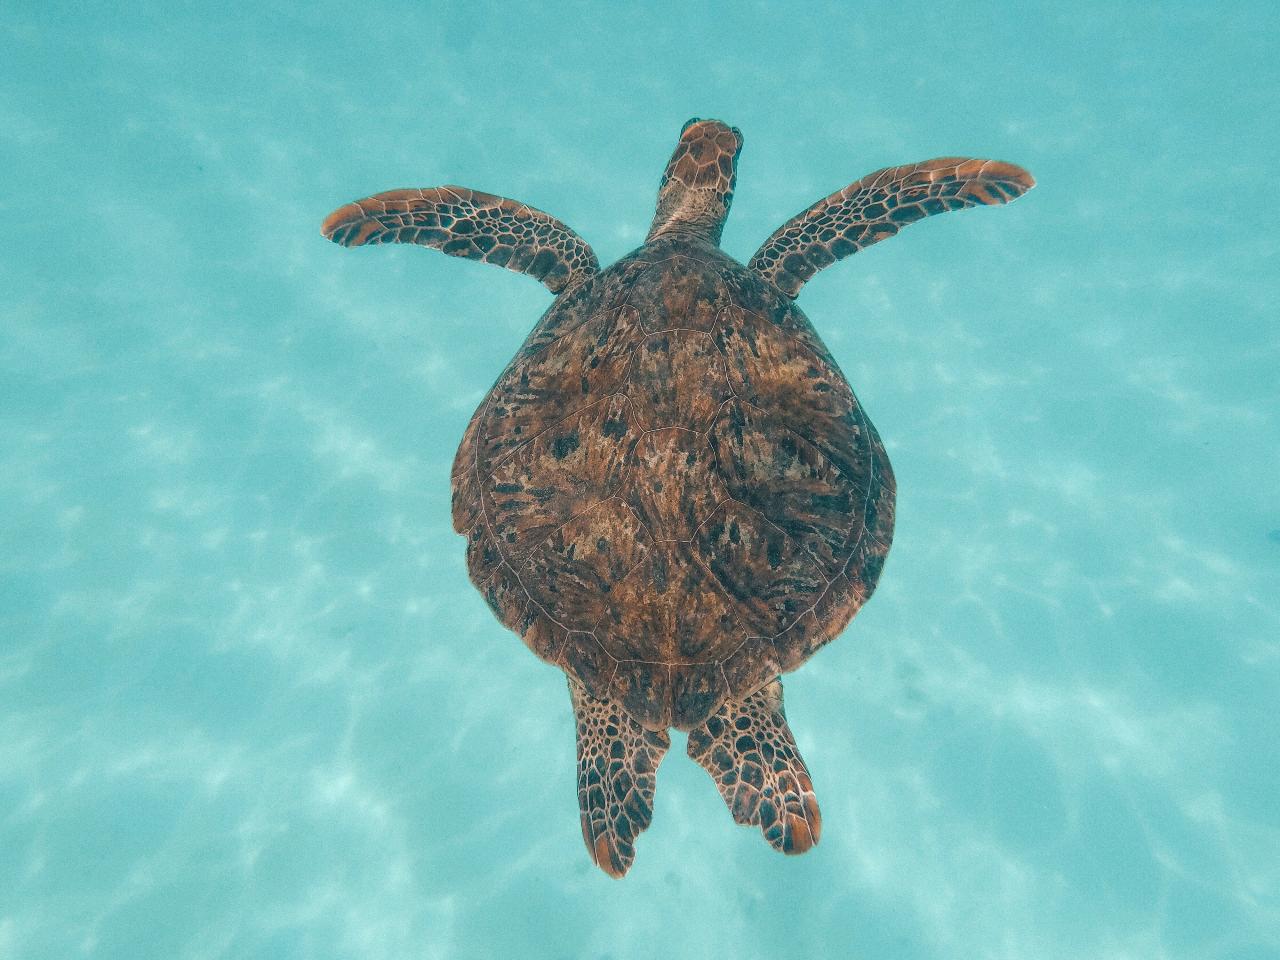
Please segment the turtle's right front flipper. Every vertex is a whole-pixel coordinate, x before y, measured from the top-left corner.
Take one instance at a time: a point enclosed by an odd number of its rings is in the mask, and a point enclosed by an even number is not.
[[[509,199],[456,186],[388,191],[342,206],[327,217],[322,226],[322,235],[347,247],[376,243],[412,243],[432,247],[450,255],[491,263],[533,276],[557,294],[599,272],[599,261],[590,246],[564,223],[540,210]]]
[[[748,267],[775,285],[781,292],[794,299],[804,285],[818,270],[897,233],[903,226],[934,214],[980,205],[1004,204],[1017,198],[1035,185],[1033,177],[1021,167],[1001,161],[952,157],[942,158],[879,170],[824,198],[787,222],[765,241],[750,260]]]

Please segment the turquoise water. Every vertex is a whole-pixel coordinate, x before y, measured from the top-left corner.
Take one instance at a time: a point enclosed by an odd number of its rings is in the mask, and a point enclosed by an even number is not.
[[[0,21],[0,207],[7,226],[0,279],[0,958],[320,958],[481,957],[1232,958],[1280,957],[1280,463],[1277,196],[1280,13],[1264,2],[1216,4],[775,4],[540,7],[480,3],[257,6],[223,14],[157,4],[9,5]],[[551,298],[532,278],[414,248],[339,249],[318,237],[320,219],[341,202],[393,187],[457,183],[522,199],[565,220],[610,263],[644,239],[661,171],[685,119],[720,116],[746,135],[724,248],[740,259],[808,203],[878,167],[955,153],[1009,159],[1032,170],[1040,186],[1014,205],[934,218],[821,273],[799,297],[887,442],[900,485],[896,540],[876,596],[844,635],[787,680],[788,713],[824,805],[822,845],[787,859],[735,824],[678,736],[660,772],[655,818],[628,878],[611,882],[586,857],[576,812],[571,714],[563,678],[501,629],[469,582],[449,514],[449,462],[471,412]]]

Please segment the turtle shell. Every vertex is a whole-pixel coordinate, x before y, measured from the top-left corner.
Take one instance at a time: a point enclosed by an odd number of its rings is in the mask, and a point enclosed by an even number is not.
[[[892,536],[895,487],[887,454],[841,372],[800,309],[760,277],[707,243],[677,238],[648,245],[557,299],[475,413],[457,454],[453,471],[455,528],[467,536],[469,574],[498,616],[540,657],[563,668],[595,697],[615,699],[646,728],[692,728],[728,699],[745,697],[782,672],[792,670],[842,630],[873,591]]]

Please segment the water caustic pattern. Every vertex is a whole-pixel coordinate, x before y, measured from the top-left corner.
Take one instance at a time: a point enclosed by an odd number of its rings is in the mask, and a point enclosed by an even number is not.
[[[742,697],[798,662],[841,629],[873,589],[892,529],[892,478],[883,449],[844,379],[814,339],[793,336],[809,326],[795,307],[716,250],[676,254],[659,242],[587,283],[545,318],[477,414],[455,461],[457,527],[469,535],[473,576],[505,624],[521,632],[537,654],[564,667],[596,698],[616,698],[647,728],[689,728],[703,721],[727,697]]]
[[[1280,937],[1280,338],[1274,166],[1280,143],[1275,0],[1209,4],[926,2],[907,0],[880,17],[851,2],[572,4],[547,17],[501,2],[172,4],[93,3],[5,3],[0,25],[0,162],[14,227],[0,262],[0,924],[3,960],[574,960],[871,958],[896,960],[1277,960]],[[774,411],[778,382],[758,369],[833,356],[886,446],[899,488],[892,547],[874,594],[842,634],[782,680],[791,748],[762,687],[685,732],[645,730],[619,701],[594,699],[499,622],[467,576],[468,540],[452,529],[450,465],[472,415],[516,355],[557,354],[616,323],[634,332],[594,348],[588,399],[577,374],[547,418],[498,398],[472,450],[511,481],[537,431],[591,434],[601,472],[605,430],[629,425],[615,485],[567,520],[512,511],[471,553],[530,572],[524,585],[579,577],[592,588],[545,596],[559,622],[594,629],[600,657],[624,590],[656,595],[655,527],[683,521],[678,502],[621,492],[686,433],[652,428],[681,409],[709,451],[706,538],[665,544],[699,565],[707,613],[763,637],[836,561],[826,515],[776,527],[801,474],[819,499],[861,462],[848,432],[820,433]],[[634,276],[598,316],[579,299],[657,226],[669,244],[714,212],[724,172],[738,176],[725,251],[777,291],[773,312],[721,323],[713,307],[740,287],[711,285],[665,344],[654,275]],[[866,242],[953,197],[1005,189],[905,175],[786,223],[874,170],[954,154],[1020,162],[1039,182],[1025,203],[921,218],[884,243]],[[686,118],[701,111],[738,126],[747,140],[735,169],[732,130],[699,130],[694,169],[656,219],[660,178]],[[525,600],[518,628],[540,650],[569,638]],[[343,244],[316,235],[326,213],[342,206]],[[403,197],[346,205],[397,186]]]

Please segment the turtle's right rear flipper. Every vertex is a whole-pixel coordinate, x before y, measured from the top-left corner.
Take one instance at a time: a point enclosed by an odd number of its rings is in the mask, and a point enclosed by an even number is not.
[[[615,701],[592,698],[572,677],[569,684],[576,720],[579,796],[583,837],[593,861],[611,877],[622,878],[634,862],[634,840],[651,823],[657,768],[671,743],[667,731],[647,731]]]
[[[786,854],[804,853],[820,840],[821,817],[809,774],[788,727],[783,709],[781,684],[776,679],[742,701],[727,701],[715,715],[689,733],[687,753],[710,773],[736,822],[745,825],[758,825],[769,845]]]

